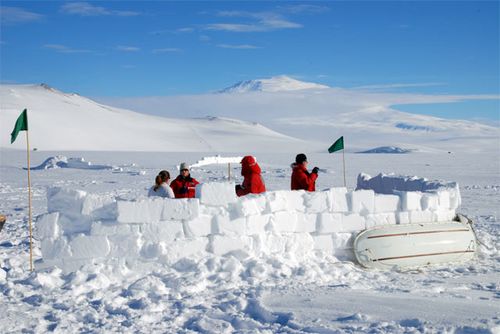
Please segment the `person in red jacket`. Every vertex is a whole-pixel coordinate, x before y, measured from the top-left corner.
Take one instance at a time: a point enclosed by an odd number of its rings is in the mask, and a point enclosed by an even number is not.
[[[301,153],[296,156],[295,162],[291,166],[293,170],[291,178],[291,190],[298,190],[315,191],[315,183],[318,176],[319,167],[314,167],[310,174],[307,170],[308,161],[305,154]]]
[[[236,192],[238,197],[243,196],[249,194],[249,193],[258,194],[266,191],[266,188],[263,179],[261,175],[261,169],[256,160],[253,156],[245,156],[240,162],[242,166],[241,174],[244,178],[242,185],[236,185]]]
[[[175,194],[175,198],[195,198],[195,186],[200,183],[195,179],[190,176],[189,165],[184,162],[180,164],[180,174],[175,180],[171,181],[170,186]]]

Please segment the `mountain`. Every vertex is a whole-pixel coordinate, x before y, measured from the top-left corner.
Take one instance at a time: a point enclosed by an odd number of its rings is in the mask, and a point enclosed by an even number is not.
[[[66,94],[44,84],[40,85],[0,85],[0,126],[2,134],[0,147],[5,148],[25,149],[25,142],[23,132],[14,144],[10,145],[10,134],[17,118],[24,108],[28,108],[29,130],[31,147],[40,150],[97,151],[123,151],[194,152],[234,152],[279,151],[296,146],[306,146],[303,141],[273,131],[257,123],[243,121],[222,117],[208,117],[187,119],[159,117],[107,106],[76,94]]]
[[[294,91],[314,89],[324,89],[330,87],[323,85],[309,82],[305,82],[294,79],[287,76],[276,76],[268,79],[262,79],[243,81],[239,82],[233,85],[217,92],[220,93],[236,93],[259,92],[275,92]]]

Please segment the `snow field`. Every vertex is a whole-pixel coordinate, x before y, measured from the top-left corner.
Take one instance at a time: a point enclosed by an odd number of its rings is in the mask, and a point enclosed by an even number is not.
[[[394,190],[392,195],[375,192],[388,189],[386,183],[397,185],[398,189],[412,188],[425,189],[428,185],[416,183],[417,178],[395,177],[376,177],[376,184],[365,175],[361,185],[376,188],[349,191],[345,188],[333,188],[323,191],[312,192],[298,191],[271,191],[263,194],[236,197],[233,182],[216,182],[199,184],[196,189],[196,198],[190,199],[139,198],[132,200],[90,194],[85,191],[54,187],[47,191],[48,213],[40,216],[36,224],[36,232],[41,241],[41,249],[45,265],[56,265],[67,271],[75,270],[79,265],[123,258],[130,263],[154,262],[170,265],[184,258],[212,255],[223,256],[230,254],[250,255],[254,256],[280,254],[299,258],[318,250],[352,260],[352,240],[355,235],[364,229],[383,225],[450,221],[455,216],[455,206],[461,202],[457,184],[433,183],[430,192]]]

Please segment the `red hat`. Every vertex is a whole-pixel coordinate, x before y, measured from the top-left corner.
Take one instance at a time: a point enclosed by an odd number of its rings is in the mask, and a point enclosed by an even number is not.
[[[240,163],[243,164],[245,163],[246,165],[251,166],[255,164],[256,162],[256,161],[255,157],[251,156],[245,156],[241,161]]]

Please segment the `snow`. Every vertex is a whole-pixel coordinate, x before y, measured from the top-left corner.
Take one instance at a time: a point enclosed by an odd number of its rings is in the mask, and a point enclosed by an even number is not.
[[[378,147],[363,151],[357,152],[360,153],[383,153],[398,154],[409,153],[413,151],[414,150],[399,148],[400,147],[388,146],[381,146],[383,147]],[[409,128],[405,128],[403,129],[407,129]],[[395,126],[398,127],[400,126]]]
[[[329,88],[328,86],[309,82],[300,81],[287,76],[278,76],[267,79],[263,79],[251,80],[239,82],[232,86],[222,89],[217,93],[238,93],[261,92],[271,92],[294,91],[313,89],[322,89]]]

